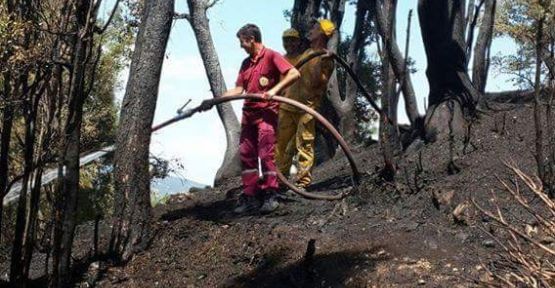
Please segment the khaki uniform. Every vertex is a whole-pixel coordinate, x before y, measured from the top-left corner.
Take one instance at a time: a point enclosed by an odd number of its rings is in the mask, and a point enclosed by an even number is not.
[[[295,107],[285,104],[280,105],[278,120],[278,130],[276,152],[276,163],[278,168],[283,174],[287,175],[292,164],[292,160],[295,153],[298,155],[298,160],[299,170],[297,174],[297,185],[303,187],[309,185],[311,181],[311,172],[314,160],[315,119],[311,115]],[[318,109],[323,98],[327,90],[327,85],[334,68],[334,61],[330,58],[315,57],[303,65],[299,70],[301,74],[301,78],[286,90],[285,97],[295,100],[313,109]],[[294,60],[293,65],[316,51],[312,49],[308,49]],[[288,145],[292,139],[296,149],[287,149]]]

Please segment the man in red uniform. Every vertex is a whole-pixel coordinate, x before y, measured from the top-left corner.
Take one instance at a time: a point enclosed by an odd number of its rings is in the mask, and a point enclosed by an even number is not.
[[[242,171],[243,193],[234,212],[241,213],[259,208],[261,213],[271,212],[279,206],[276,193],[278,186],[274,156],[279,105],[277,102],[252,100],[246,99],[243,105],[243,113],[241,122],[240,151],[240,157],[242,164]],[[295,81],[300,78],[300,74],[282,55],[262,45],[260,29],[255,24],[246,24],[237,33],[241,47],[250,55],[242,63],[236,83],[236,87],[225,92],[223,97],[245,93],[263,93],[268,100]],[[258,159],[260,158],[263,179],[259,182]],[[259,200],[264,198],[263,205]]]

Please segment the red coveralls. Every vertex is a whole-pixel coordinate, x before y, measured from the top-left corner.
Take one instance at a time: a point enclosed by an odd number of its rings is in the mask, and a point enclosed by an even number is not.
[[[248,196],[255,196],[259,191],[277,189],[278,185],[274,155],[275,147],[279,104],[275,102],[245,99],[244,103],[241,124],[240,146],[239,148],[242,165],[242,180],[244,189],[243,193]],[[254,58],[248,57],[243,62],[235,85],[243,87],[246,93],[263,93],[267,91],[278,83],[281,75],[286,73],[293,66],[278,53],[268,48],[263,48]],[[263,179],[259,184],[258,159],[260,157]]]

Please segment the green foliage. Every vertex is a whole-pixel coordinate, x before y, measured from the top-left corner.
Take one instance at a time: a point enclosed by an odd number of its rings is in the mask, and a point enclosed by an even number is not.
[[[533,87],[534,72],[536,52],[536,32],[538,28],[538,22],[542,17],[546,20],[543,26],[544,43],[552,43],[555,38],[555,20],[553,12],[555,11],[555,0],[501,0],[497,10],[495,28],[495,34],[499,37],[510,37],[518,46],[518,52],[514,55],[497,55],[492,58],[493,67],[497,69],[498,72],[513,75],[513,80],[521,89],[527,89]]]
[[[120,13],[116,13],[108,29],[101,35],[95,35],[97,43],[102,43],[102,51],[94,77],[88,77],[94,80],[90,94],[84,106],[81,138],[82,150],[88,151],[100,148],[114,143],[116,135],[118,108],[115,99],[115,91],[122,88],[119,76],[124,69],[128,67],[131,57],[135,34],[132,27],[127,23]],[[80,222],[93,220],[99,215],[103,217],[111,213],[114,195],[114,185],[112,177],[112,167],[111,158],[104,161],[91,164],[81,169],[79,201],[80,208],[78,218]],[[89,69],[92,73],[94,67],[94,62]],[[98,54],[93,56],[97,58]]]
[[[530,46],[534,46],[527,43],[522,43],[518,48],[518,52],[513,55],[496,55],[492,57],[492,65],[498,73],[512,75],[511,81],[518,87],[521,89],[530,89],[535,86],[533,82],[535,71],[535,48]]]
[[[129,64],[132,52],[131,48],[134,40],[134,34],[131,27],[128,26],[122,17],[118,12],[114,17],[110,26],[104,34],[96,37],[102,39],[102,51],[96,71],[95,77],[89,77],[94,80],[91,92],[84,106],[84,116],[82,128],[82,140],[83,150],[89,150],[113,143],[115,138],[115,133],[118,109],[116,104],[114,91],[121,88],[121,82],[118,78],[120,74]],[[94,63],[90,67],[91,72],[94,68]]]
[[[126,11],[125,16],[125,20],[127,24],[135,30],[137,30],[145,7],[145,0],[126,0],[122,1]]]
[[[155,206],[167,204],[170,198],[170,196],[168,195],[162,195],[157,191],[152,191],[151,194],[151,203],[152,207],[157,207]]]

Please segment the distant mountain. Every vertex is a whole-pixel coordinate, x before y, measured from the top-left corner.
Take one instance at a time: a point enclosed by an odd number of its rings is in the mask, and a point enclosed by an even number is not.
[[[199,188],[203,188],[209,185],[207,185],[195,182],[181,177],[173,176],[169,176],[163,179],[157,179],[151,182],[151,189],[161,196],[188,192],[192,187]]]

